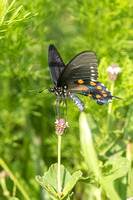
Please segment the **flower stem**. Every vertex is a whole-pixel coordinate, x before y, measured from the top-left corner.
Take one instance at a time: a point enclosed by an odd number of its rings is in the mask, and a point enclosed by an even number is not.
[[[128,136],[128,140],[126,153],[126,157],[129,162],[128,178],[128,187],[129,189],[131,185],[132,173],[132,168],[131,170],[132,166],[132,149],[131,136]]]
[[[8,173],[9,177],[11,178],[14,183],[18,188],[23,195],[25,199],[26,200],[30,200],[30,198],[23,187],[20,183],[15,177],[12,172],[8,167],[2,158],[0,158],[0,164],[4,170]]]
[[[5,177],[1,177],[0,181],[1,183],[1,188],[2,186],[4,196],[6,196],[6,198],[10,200],[11,198],[10,193],[7,188],[6,186],[6,182]]]
[[[112,108],[112,102],[108,104],[108,111],[107,124],[107,132],[109,136],[110,127],[110,123]],[[112,81],[112,82],[111,86],[110,91],[113,96],[114,89],[115,81]]]
[[[14,183],[12,196],[15,197],[16,195],[16,184]]]
[[[58,135],[58,193],[61,193],[61,178],[60,174],[61,172],[60,168],[61,164],[61,137],[62,136]]]

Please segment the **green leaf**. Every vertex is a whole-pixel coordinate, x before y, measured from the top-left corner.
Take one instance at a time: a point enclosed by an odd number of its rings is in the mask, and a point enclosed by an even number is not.
[[[6,11],[6,15],[9,11],[10,13],[10,11],[16,0],[13,0],[9,6]]]
[[[73,193],[69,194],[66,200],[73,200],[74,198],[74,193],[72,192]]]
[[[18,198],[14,197],[13,197],[9,200],[20,200]]]
[[[102,170],[103,173],[102,173],[106,180],[107,179],[109,181],[113,181],[127,174],[129,167],[129,163],[127,159],[123,157],[118,158],[114,157],[116,158],[112,158],[107,161],[104,166]]]
[[[127,139],[128,139],[128,136],[130,136],[133,141],[133,133],[132,135],[133,129],[133,114],[132,116],[133,110],[133,103],[131,103],[127,112],[127,116],[125,121],[124,134],[124,138]]]
[[[101,176],[100,171],[98,167],[98,161],[97,157],[93,143],[91,133],[91,131],[87,123],[86,117],[85,117],[84,113],[81,113],[80,118],[80,136],[81,144],[84,155],[84,157],[88,166],[91,170],[91,171],[95,172],[95,173],[98,177]]]
[[[84,113],[81,113],[79,121],[80,123],[80,133],[81,145],[84,155],[85,160],[90,171],[91,170],[93,172],[101,184],[105,191],[109,196],[111,200],[115,199],[120,200],[120,198],[116,192],[114,188],[113,182],[106,180],[102,175],[98,165],[98,160],[94,146],[92,138],[92,134],[89,125],[88,125],[86,117]]]
[[[0,0],[0,25],[3,23],[6,12],[6,10],[8,2],[7,0]]]
[[[133,196],[133,169],[131,169],[130,175],[131,173],[129,183],[127,189],[127,196],[129,197]]]
[[[10,20],[8,21],[11,22],[16,18],[17,18],[18,15],[20,11],[23,6],[24,5],[22,5],[18,7],[12,15]]]
[[[57,163],[53,164],[52,164],[48,171],[44,173],[44,176],[36,176],[36,179],[39,184],[43,187],[53,196],[57,198],[58,196],[58,181],[57,172],[58,167]],[[62,164],[61,166],[61,178],[62,196],[61,200],[62,199],[69,194],[72,189],[78,180],[82,175],[82,173],[81,171],[77,171],[72,174],[74,175],[70,175],[70,174],[67,170]]]

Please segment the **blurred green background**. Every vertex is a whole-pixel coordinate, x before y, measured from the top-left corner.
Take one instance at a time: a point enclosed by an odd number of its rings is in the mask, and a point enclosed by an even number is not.
[[[82,96],[81,97],[85,104],[85,112],[90,120],[95,144],[100,163],[102,163],[111,156],[121,156],[126,157],[126,149],[127,139],[133,139],[133,102],[132,98],[133,94],[133,1],[128,0],[124,1],[116,0],[117,1],[105,0],[101,1],[95,0],[55,0],[28,0],[12,1],[0,0],[0,105],[0,157],[6,164],[28,195],[30,199],[49,200],[47,192],[41,189],[35,180],[35,176],[38,174],[42,175],[49,167],[53,163],[57,162],[57,137],[55,133],[55,115],[53,105],[56,98],[46,90],[42,93],[35,92],[30,94],[27,90],[45,87],[51,87],[53,84],[50,75],[48,63],[48,46],[53,43],[60,53],[65,64],[67,64],[76,54],[86,50],[90,50],[95,52],[98,58],[99,81],[103,82],[110,90],[111,84],[105,69],[113,63],[122,68],[122,71],[115,83],[114,91],[114,95],[122,98],[122,100],[113,99],[111,114],[108,125],[107,121],[108,115],[108,105],[99,106],[95,101]],[[67,131],[62,140],[62,163],[71,173],[78,169],[82,170],[86,176],[88,172],[81,151],[79,139],[79,116],[80,112],[74,103],[68,100],[68,107],[67,120],[69,124]],[[95,186],[87,183],[78,183],[75,189],[75,199],[97,199],[94,196],[94,190]],[[116,187],[119,194],[123,200],[128,196],[133,196],[133,187],[127,188],[125,183],[126,177],[116,181]],[[0,199],[4,200],[9,198],[13,193],[14,183],[10,178],[6,178],[6,186],[11,195],[5,195],[2,182],[0,188]],[[22,193],[16,188],[16,197],[23,199]],[[5,169],[1,164],[1,171]],[[132,165],[132,154],[131,156],[131,167]]]

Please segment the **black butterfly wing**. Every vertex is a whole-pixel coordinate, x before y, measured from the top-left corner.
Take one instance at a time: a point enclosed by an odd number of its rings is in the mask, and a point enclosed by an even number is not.
[[[63,70],[64,70],[65,66],[59,53],[55,47],[55,46],[51,44],[49,47],[49,51],[48,53],[49,59],[48,57],[49,61],[49,65],[51,77],[54,84],[55,85],[57,85],[57,83],[59,76]]]
[[[85,80],[97,80],[98,76],[97,63],[98,63],[97,58],[94,52],[90,51],[86,51],[81,53],[76,56],[69,62],[60,75],[57,84],[57,86],[61,86],[68,85],[68,83],[72,81],[81,79],[81,78]]]
[[[81,80],[81,79],[77,81],[72,82],[74,83],[69,84],[69,86],[68,90],[71,92],[77,93],[88,97],[95,100],[99,105],[107,104],[109,100],[114,99],[112,98],[116,98],[121,99],[112,95],[111,94],[108,90],[107,87],[105,87],[103,83],[97,81],[93,81]]]

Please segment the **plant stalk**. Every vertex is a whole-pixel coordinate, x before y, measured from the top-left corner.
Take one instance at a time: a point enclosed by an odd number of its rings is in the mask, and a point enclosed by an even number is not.
[[[2,158],[0,158],[0,167],[1,165],[3,169],[7,172],[9,176],[12,180],[14,183],[18,188],[23,195],[25,199],[26,200],[30,200],[30,198],[23,187],[15,177],[11,170],[10,170]]]
[[[58,135],[58,193],[61,193],[61,174],[60,176],[61,172],[61,167],[60,169],[61,163],[61,137],[62,136]]]
[[[107,132],[109,136],[110,127],[110,123],[112,108],[112,102],[108,104],[108,111],[107,124]],[[115,81],[112,81],[110,91],[113,96],[114,89]]]

